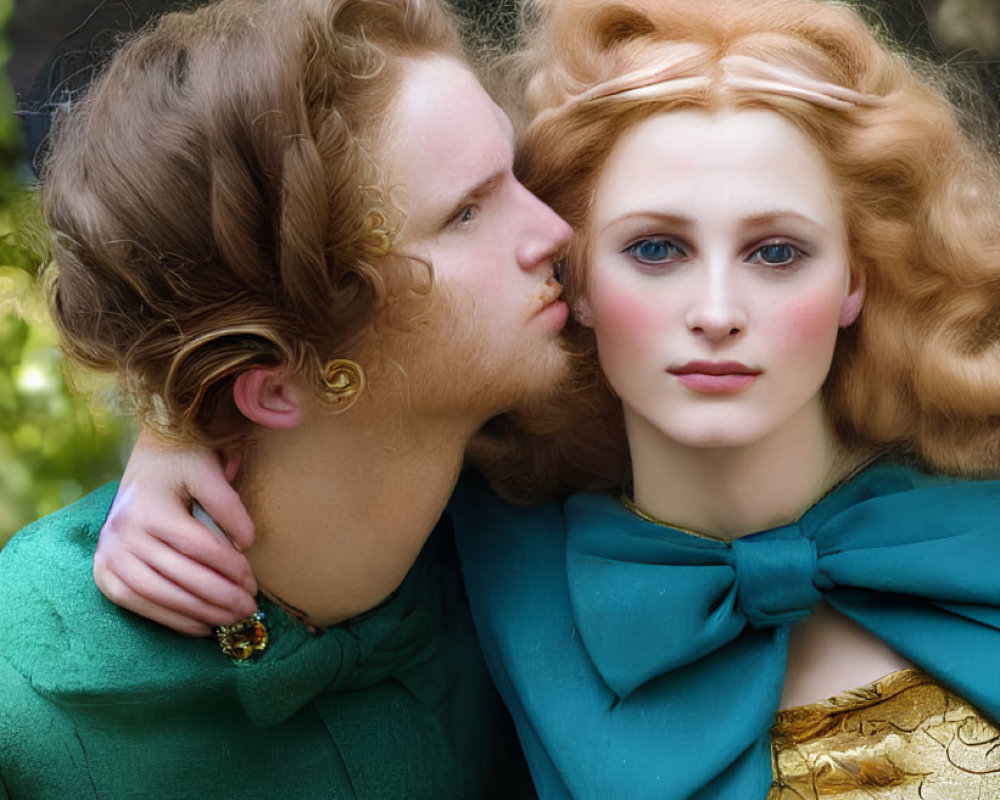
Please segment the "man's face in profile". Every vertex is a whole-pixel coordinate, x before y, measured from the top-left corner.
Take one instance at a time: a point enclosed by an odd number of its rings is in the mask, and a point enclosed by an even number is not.
[[[513,173],[513,135],[509,121],[467,68],[449,57],[435,57],[406,62],[401,91],[395,107],[386,162],[402,191],[406,219],[398,252],[431,265],[434,279],[435,306],[441,318],[427,328],[413,367],[406,365],[413,388],[425,384],[430,394],[475,405],[494,406],[492,414],[508,409],[520,399],[550,388],[563,373],[565,358],[557,340],[568,314],[552,264],[572,233],[568,225],[519,183]]]

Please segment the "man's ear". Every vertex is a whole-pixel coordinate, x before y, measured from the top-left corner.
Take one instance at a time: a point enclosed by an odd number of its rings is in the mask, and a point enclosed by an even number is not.
[[[587,298],[581,298],[574,303],[573,308],[573,313],[576,320],[582,325],[586,327],[593,327],[591,307]]]
[[[294,385],[285,371],[278,367],[257,367],[242,373],[236,379],[233,390],[234,402],[242,414],[252,422],[272,429],[285,430],[294,428],[302,422],[304,415],[303,406],[298,388]]]
[[[839,328],[847,328],[857,319],[862,308],[865,296],[866,286],[864,274],[851,270],[851,284],[849,292],[843,302],[840,313]]]

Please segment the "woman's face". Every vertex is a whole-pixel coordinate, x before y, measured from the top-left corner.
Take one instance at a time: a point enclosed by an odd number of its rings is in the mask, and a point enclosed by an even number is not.
[[[622,401],[630,430],[651,429],[679,445],[698,448],[750,446],[820,401],[819,391],[828,373],[839,327],[852,323],[861,307],[864,286],[852,286],[842,208],[823,159],[808,138],[779,114],[763,110],[711,112],[686,110],[652,116],[627,132],[610,155],[596,187],[590,223],[590,265],[587,298],[576,311],[595,331],[602,369]]]

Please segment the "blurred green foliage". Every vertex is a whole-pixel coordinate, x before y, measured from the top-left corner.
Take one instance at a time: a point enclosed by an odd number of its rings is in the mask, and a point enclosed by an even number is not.
[[[38,252],[22,243],[26,218],[18,209],[25,204],[35,205],[32,198],[9,198],[0,213],[0,547],[23,525],[70,502],[119,474],[128,425],[100,402],[93,383],[88,385],[80,374],[73,383],[87,391],[72,391],[67,380],[64,360],[44,304],[38,273],[43,261]]]
[[[23,525],[70,502],[120,473],[127,424],[88,394],[73,392],[69,387],[53,327],[46,311],[39,276],[48,256],[35,193],[19,185],[16,171],[21,157],[19,126],[13,112],[13,96],[5,76],[0,72],[0,547]],[[12,8],[12,0],[0,0],[0,29],[5,30]],[[6,37],[0,37],[0,65],[6,62],[9,53]]]

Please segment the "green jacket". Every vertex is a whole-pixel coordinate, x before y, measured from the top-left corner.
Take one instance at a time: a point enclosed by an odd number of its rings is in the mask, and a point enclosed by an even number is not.
[[[5,623],[0,639],[0,798],[98,798],[116,800],[192,798],[429,798],[511,797],[518,763],[508,724],[483,667],[454,565],[448,531],[434,535],[398,593],[374,613],[315,636],[265,602],[272,645],[255,664],[238,664],[226,658],[212,639],[187,639],[114,606],[97,591],[91,575],[94,546],[116,489],[110,485],[22,530],[0,553],[0,617]]]

